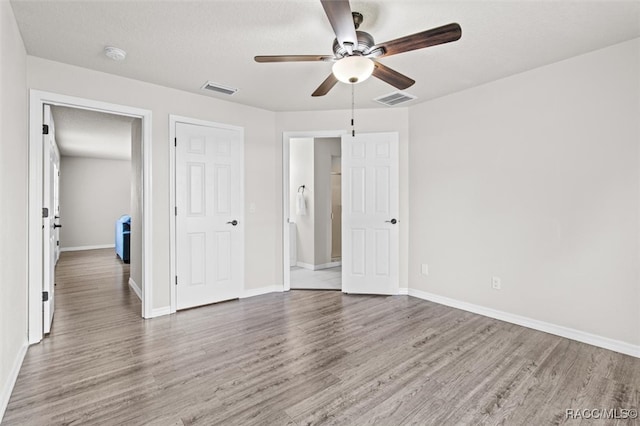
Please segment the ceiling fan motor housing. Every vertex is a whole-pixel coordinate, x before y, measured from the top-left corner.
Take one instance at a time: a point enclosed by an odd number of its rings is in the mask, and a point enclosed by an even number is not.
[[[353,49],[353,54],[360,56],[365,56],[371,53],[371,49],[376,45],[373,38],[369,33],[362,31],[356,31],[356,33],[358,44]],[[342,58],[348,56],[350,56],[348,52],[344,47],[340,45],[336,38],[334,39],[333,46],[333,51],[337,59],[338,58]]]

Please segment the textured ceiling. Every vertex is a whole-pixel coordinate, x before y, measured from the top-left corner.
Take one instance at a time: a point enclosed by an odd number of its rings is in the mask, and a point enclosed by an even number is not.
[[[132,122],[135,118],[79,109],[57,106],[51,107],[54,120],[56,141],[62,156],[86,157],[125,160],[131,160],[131,130]]]
[[[293,54],[330,54],[334,36],[319,0],[259,1],[236,0],[232,1],[59,1],[11,0],[28,54],[40,57],[202,94],[200,87],[208,80],[240,89],[234,96],[205,93],[210,96],[276,111],[341,109],[350,107],[350,88],[340,83],[327,96],[313,99],[310,95],[330,72],[331,63],[293,63],[259,64],[253,61],[254,55]],[[418,97],[415,103],[438,97],[640,36],[640,1],[525,1],[521,0],[483,1],[410,1],[394,0],[354,1],[351,10],[363,13],[364,21],[360,29],[371,33],[378,43],[452,22],[460,23],[463,35],[461,41],[380,59],[383,63],[415,79],[417,83],[406,91]],[[391,86],[372,78],[356,86],[356,107],[382,107],[371,99],[395,91]],[[126,60],[119,63],[107,59],[102,52],[108,44],[128,51]]]

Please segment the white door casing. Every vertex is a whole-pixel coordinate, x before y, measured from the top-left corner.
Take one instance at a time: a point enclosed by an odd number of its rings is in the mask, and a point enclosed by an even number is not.
[[[244,285],[243,144],[243,130],[226,126],[215,127],[177,122],[175,130],[176,140],[175,169],[176,183],[176,308],[181,309],[237,298],[241,296]]]
[[[43,105],[63,106],[105,112],[139,118],[142,120],[142,146],[143,202],[142,221],[139,226],[142,233],[142,279],[140,285],[142,292],[142,317],[147,318],[168,314],[169,310],[161,307],[154,309],[152,305],[154,281],[152,264],[153,254],[153,244],[152,187],[151,175],[152,153],[151,145],[152,135],[152,112],[149,110],[31,89],[29,93],[29,168],[28,261],[29,265],[28,284],[28,308],[29,312],[28,331],[28,344],[34,344],[43,340],[43,308],[42,297],[44,274],[43,256],[45,243],[42,230],[43,222],[42,212],[44,187],[43,131]]]
[[[359,134],[354,137],[347,135],[342,136],[342,203],[343,213],[342,232],[343,255],[342,266],[343,274],[342,278],[343,292],[348,293],[377,294],[399,294],[399,178],[398,133],[384,133]]]

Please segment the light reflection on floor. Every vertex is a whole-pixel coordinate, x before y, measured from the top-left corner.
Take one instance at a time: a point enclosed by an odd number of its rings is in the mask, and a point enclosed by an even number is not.
[[[341,266],[332,268],[324,269],[314,271],[299,267],[291,267],[291,276],[290,287],[293,289],[316,289],[337,290],[341,290]]]

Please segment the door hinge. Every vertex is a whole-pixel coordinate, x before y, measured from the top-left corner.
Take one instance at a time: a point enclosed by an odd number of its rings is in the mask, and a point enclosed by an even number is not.
[[[177,216],[177,206],[175,206],[174,209],[175,216]]]
[[[49,216],[49,209],[45,207],[43,207],[42,210],[42,218],[48,218]]]
[[[60,245],[60,241],[56,241],[56,245],[59,246]]]
[[[48,135],[49,133],[49,126],[45,124],[43,124],[43,130],[42,130],[44,135]]]
[[[175,285],[178,285],[178,279],[176,275],[175,278]]]
[[[174,138],[174,146],[177,147],[177,138]]]
[[[45,291],[43,291],[42,294],[42,300],[43,302],[47,302],[49,299],[49,292]]]

